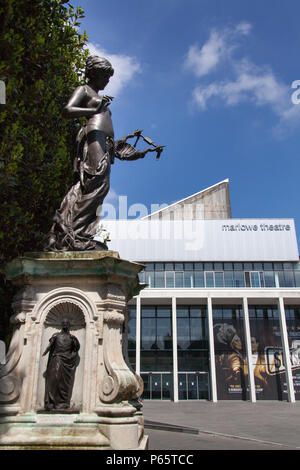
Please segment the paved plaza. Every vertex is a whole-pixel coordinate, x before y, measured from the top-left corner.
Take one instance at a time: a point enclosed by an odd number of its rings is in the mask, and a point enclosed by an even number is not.
[[[275,450],[293,450],[300,449],[300,403],[293,403],[268,401],[255,403],[234,401],[225,401],[216,403],[201,401],[189,401],[176,403],[168,401],[144,401],[145,434],[149,435],[149,450],[156,450]]]

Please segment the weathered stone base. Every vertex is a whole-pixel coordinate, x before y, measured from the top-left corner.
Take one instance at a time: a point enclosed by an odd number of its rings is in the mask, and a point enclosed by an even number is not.
[[[138,275],[143,266],[121,259],[117,252],[102,252],[29,253],[9,263],[5,272],[6,278],[19,288],[12,305],[14,312],[11,318],[14,330],[5,365],[0,368],[0,449],[67,449],[130,450],[147,448],[147,439],[144,435],[143,417],[138,400],[143,388],[142,380],[130,366],[127,355],[128,310],[126,303],[144,287],[139,284]],[[44,353],[52,335],[60,331],[63,319],[69,320],[71,332],[78,340],[80,347],[69,409],[64,411],[45,412],[45,374],[47,367],[47,358]]]
[[[4,417],[0,418],[0,450],[122,450],[145,450],[148,446],[148,437],[143,435],[143,429],[138,422],[138,417],[126,418],[106,418],[100,417],[95,414],[87,414],[83,413],[75,414],[45,414],[33,413],[25,415],[13,417]]]

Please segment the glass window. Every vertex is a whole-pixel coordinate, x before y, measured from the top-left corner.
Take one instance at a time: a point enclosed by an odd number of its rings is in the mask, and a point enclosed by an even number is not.
[[[142,344],[142,349],[152,349],[157,347],[156,344],[156,319],[154,318],[142,318],[142,336],[141,340]]]
[[[204,270],[207,271],[212,271],[213,269],[213,263],[204,263]]]
[[[256,311],[256,317],[259,318],[264,318],[264,313],[263,309],[257,308]]]
[[[215,272],[215,286],[218,287],[224,287],[224,273],[222,272]]]
[[[146,271],[145,274],[145,283],[147,283],[149,288],[153,288],[155,286],[154,279],[154,272],[148,271]]]
[[[167,350],[172,348],[172,336],[171,323],[171,319],[169,318],[157,318],[157,347],[162,350]]]
[[[210,271],[206,272],[205,273],[205,283],[207,288],[215,287],[214,286],[214,272],[208,272]]]
[[[189,288],[193,287],[193,272],[185,271],[184,274],[184,287]]]
[[[285,312],[287,320],[288,319],[295,319],[295,313],[294,308],[291,308],[285,307]]]
[[[244,270],[247,271],[252,271],[253,269],[252,263],[244,263]]]
[[[245,287],[244,271],[238,271],[233,273],[234,275],[234,287]]]
[[[183,271],[183,263],[175,263],[175,271]]]
[[[300,287],[300,271],[294,271],[295,282],[295,286],[298,287]]]
[[[194,287],[203,287],[205,286],[204,279],[204,273],[200,271],[196,272],[194,272]],[[300,281],[300,275],[299,276],[299,283]],[[300,272],[298,273],[300,274]]]
[[[178,349],[185,349],[189,348],[190,344],[190,330],[189,319],[187,318],[177,318],[177,341]]]
[[[274,262],[274,270],[278,271],[276,270],[282,270],[283,268],[282,263],[280,263],[276,262],[275,264]]]
[[[232,319],[233,315],[232,310],[231,308],[223,308],[223,318],[226,319]]]
[[[241,263],[234,263],[234,270],[237,271],[242,271],[243,269],[243,264]]]
[[[166,287],[169,288],[174,288],[174,272],[172,271],[167,271],[166,274]]]
[[[263,268],[263,264],[261,263],[254,263],[254,270],[261,271]]]
[[[165,270],[168,271],[173,271],[174,269],[174,264],[172,263],[165,263]]]
[[[128,350],[132,350],[135,351],[136,343],[136,308],[134,307],[129,307],[128,310]],[[135,354],[132,355],[135,356]]]
[[[188,307],[177,307],[176,311],[177,315],[177,317],[188,317],[189,315],[189,311]]]
[[[285,286],[288,287],[295,287],[294,274],[294,272],[292,271],[285,271],[284,274],[285,282]]]
[[[154,269],[154,263],[146,263],[145,270],[148,271],[153,271]]]
[[[145,272],[143,271],[139,273],[138,272],[139,282],[141,283],[145,283]]]
[[[136,317],[136,307],[129,306],[128,309],[128,315],[129,319],[137,318]]]
[[[279,286],[282,287],[286,287],[285,283],[285,279],[284,272],[282,271],[280,271],[276,274],[278,274]]]
[[[164,271],[157,271],[159,272],[155,272],[155,277],[154,275],[155,281],[155,288],[164,288],[165,286],[165,275]]]
[[[273,271],[265,271],[264,274],[265,287],[275,287],[275,275]]]
[[[224,272],[224,275],[225,287],[232,287],[234,286],[233,277],[233,272],[229,271],[228,272]]]
[[[293,269],[293,265],[294,264],[285,262],[284,264],[283,262],[283,269],[286,270],[291,270]]]
[[[203,317],[202,321],[198,318],[190,318],[190,319],[191,341],[195,342],[199,342],[204,339],[206,339],[206,323],[204,318]],[[196,348],[198,348],[202,345],[199,344],[195,344]]]
[[[192,271],[193,269],[193,263],[184,263],[184,270],[188,271]]]
[[[213,318],[220,319],[218,318],[222,318],[222,308],[213,308]]]
[[[237,308],[232,309],[234,310],[234,314],[235,318],[243,318],[243,309],[241,308],[235,307]]]
[[[264,280],[264,273],[262,272],[259,273],[260,281],[260,285],[261,287],[265,287]]]
[[[226,262],[225,264],[224,262],[224,270],[227,271],[232,271],[233,269],[233,264],[231,263]]]
[[[214,263],[214,270],[217,271],[223,271],[223,263]]]
[[[173,362],[172,351],[166,350],[153,349],[151,350],[141,350],[141,370],[146,372],[147,370],[152,372],[157,371],[172,371],[173,367]],[[152,393],[152,399],[155,391],[155,385],[160,379],[160,375],[153,374]]]
[[[272,271],[273,269],[273,264],[271,263],[263,263],[263,269],[266,271]]]
[[[169,307],[157,307],[157,317],[171,317],[171,308]]]
[[[268,320],[269,318],[273,318],[273,310],[269,308],[267,310],[267,316]]]
[[[203,263],[194,263],[194,270],[201,271],[203,271]]]
[[[155,317],[155,307],[142,307],[142,317]]]
[[[246,271],[245,272],[245,283],[246,287],[251,287],[250,276],[250,272]]]
[[[256,314],[255,311],[255,307],[249,307],[248,309],[249,317],[251,317],[255,318]]]
[[[201,308],[202,307],[190,307],[190,316],[193,317],[200,317],[205,316],[205,307]]]
[[[158,271],[164,271],[164,263],[155,263],[155,270]]]
[[[257,272],[252,272],[250,273],[251,287],[254,288],[260,287],[260,280],[259,273]]]
[[[180,288],[184,287],[183,286],[183,272],[176,272],[175,270],[175,287]]]

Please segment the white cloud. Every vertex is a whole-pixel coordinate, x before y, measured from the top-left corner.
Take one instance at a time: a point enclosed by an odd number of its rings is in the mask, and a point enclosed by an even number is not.
[[[223,61],[230,58],[232,53],[236,46],[234,42],[235,38],[242,35],[249,35],[252,26],[248,23],[244,22],[239,24],[234,28],[228,28],[218,31],[214,29],[211,32],[209,39],[201,48],[196,44],[190,46],[185,63],[185,66],[193,71],[197,77],[201,77],[211,72]]]
[[[197,44],[191,46],[189,49],[186,61],[186,67],[193,69],[194,73],[199,77],[203,76],[209,73],[216,67],[219,62],[222,55],[222,50],[224,53],[224,41],[222,37],[215,32],[212,32],[210,37],[208,41],[204,44],[202,48],[200,49]]]
[[[114,75],[105,89],[105,93],[109,95],[116,96],[120,93],[123,88],[134,79],[134,75],[141,72],[141,66],[139,62],[133,57],[127,55],[121,54],[112,54],[108,53],[105,49],[101,48],[98,44],[88,43],[87,47],[88,47],[91,55],[96,55],[107,58],[111,62],[113,67],[115,71]]]
[[[228,106],[234,106],[244,103],[250,103],[256,106],[268,106],[280,120],[275,130],[279,134],[280,130],[293,128],[300,123],[300,106],[292,104],[289,93],[290,87],[279,80],[269,66],[257,66],[246,57],[236,58],[234,53],[239,46],[238,37],[242,35],[249,35],[252,26],[248,23],[240,23],[235,28],[218,31],[214,30],[207,41],[201,48],[192,45],[189,49],[186,64],[193,72],[203,82],[204,76],[218,71],[218,78],[210,81],[206,78],[205,83],[198,82],[193,91],[193,101],[196,106],[203,111],[207,109],[209,104],[222,103]],[[224,62],[226,67],[221,68]],[[219,78],[222,73],[223,79]]]
[[[215,81],[205,86],[198,85],[194,91],[194,97],[195,101],[203,110],[207,108],[208,101],[214,97],[220,99],[228,106],[232,106],[237,105],[243,102],[250,102],[258,106],[268,105],[272,107],[273,111],[281,117],[286,105],[290,106],[289,101],[287,104],[288,94],[288,87],[279,81],[271,70],[263,68],[259,68],[247,60],[244,60],[233,65],[232,70],[234,77],[232,80]]]
[[[235,29],[236,32],[239,33],[246,35],[248,35],[250,32],[252,28],[252,25],[250,23],[244,22],[242,22],[238,24]]]

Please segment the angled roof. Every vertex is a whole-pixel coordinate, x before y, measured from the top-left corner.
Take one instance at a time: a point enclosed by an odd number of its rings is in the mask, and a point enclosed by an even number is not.
[[[229,179],[224,180],[198,192],[150,214],[142,218],[145,219],[167,219],[171,220],[184,219],[226,219],[231,218],[231,210],[229,192]]]

